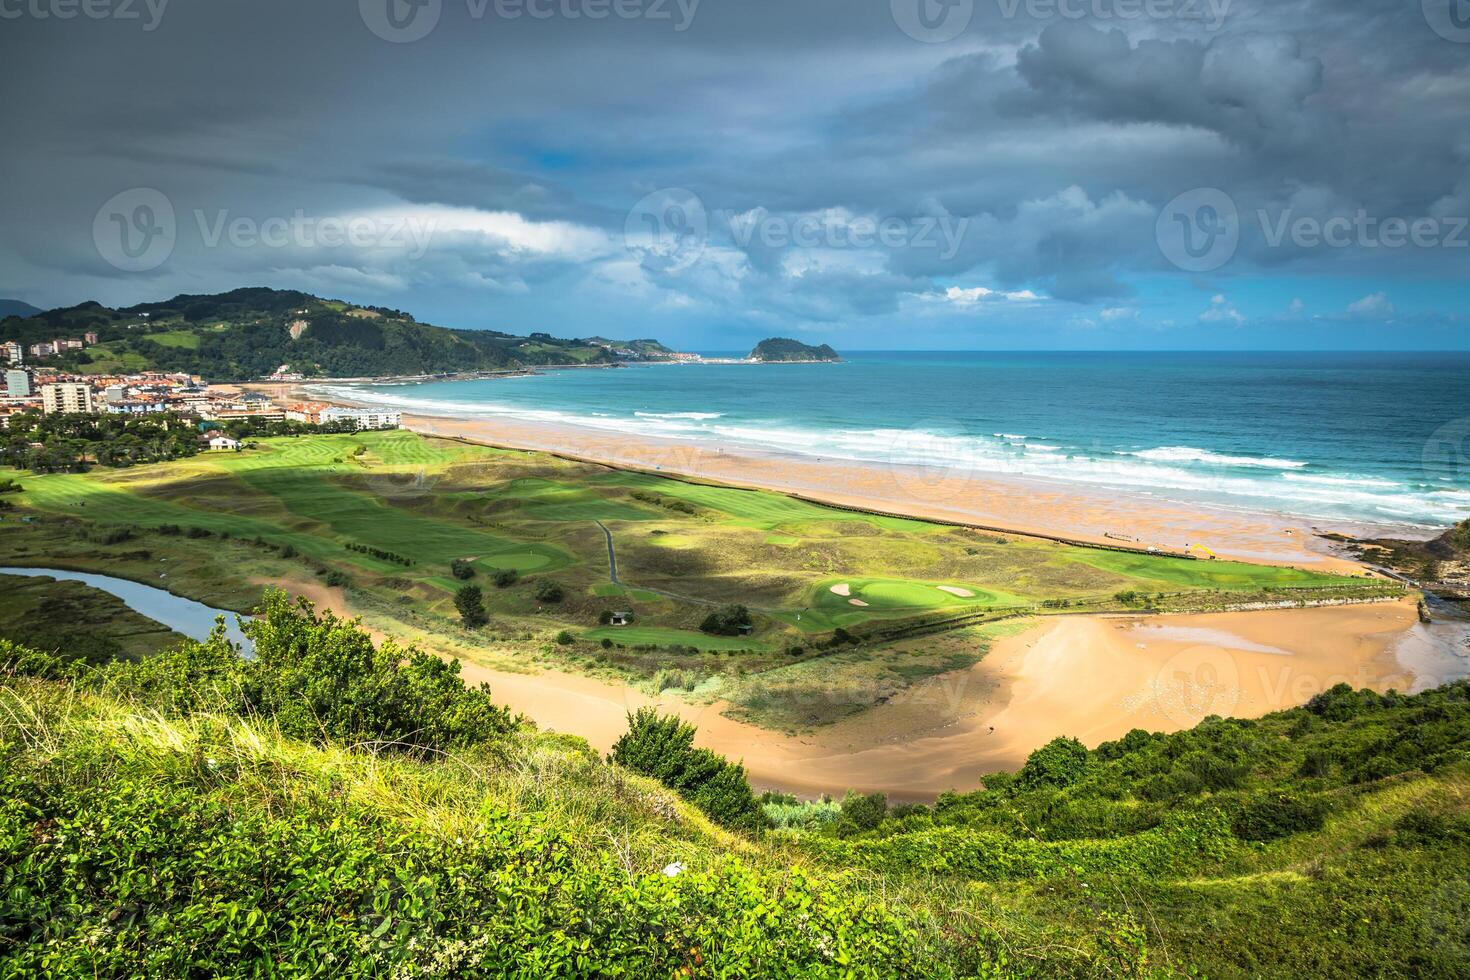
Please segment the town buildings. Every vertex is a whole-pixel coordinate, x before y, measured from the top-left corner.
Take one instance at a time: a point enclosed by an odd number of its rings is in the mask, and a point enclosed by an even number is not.
[[[90,414],[95,410],[91,387],[87,383],[77,382],[52,382],[41,387],[43,413],[47,415],[62,413],[83,413]]]

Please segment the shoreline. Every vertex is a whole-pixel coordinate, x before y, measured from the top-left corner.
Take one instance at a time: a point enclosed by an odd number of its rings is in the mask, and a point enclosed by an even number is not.
[[[755,490],[774,491],[832,506],[972,527],[978,530],[1063,541],[1116,550],[1164,552],[1347,573],[1362,574],[1368,566],[1342,553],[1326,535],[1428,537],[1437,532],[1412,525],[1304,518],[1191,503],[1087,485],[945,468],[833,459],[745,447],[721,447],[695,441],[496,416],[471,419],[403,412],[403,427],[421,434],[505,449],[544,452],[581,462]],[[278,397],[365,408],[373,403],[318,391],[314,382],[239,386],[273,391]]]

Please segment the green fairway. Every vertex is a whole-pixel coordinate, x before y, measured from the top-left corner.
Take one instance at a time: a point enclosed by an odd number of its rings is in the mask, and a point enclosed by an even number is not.
[[[634,473],[620,473],[608,478],[612,482],[684,501],[695,506],[719,512],[746,526],[768,530],[811,522],[858,521],[880,528],[911,533],[932,531],[937,526],[918,521],[849,511],[807,502],[774,492],[754,491],[692,483]]]
[[[764,650],[768,645],[750,637],[734,637],[712,636],[695,631],[641,626],[603,627],[585,632],[581,636],[588,641],[599,642],[604,639],[626,646],[643,645],[661,647],[692,647],[702,650],[717,651]]]
[[[1213,560],[1194,560],[1082,548],[1068,552],[1069,560],[1162,586],[1180,589],[1258,590],[1268,588],[1308,588],[1341,585],[1345,577],[1284,567]]]
[[[325,525],[347,542],[363,543],[414,558],[417,562],[444,566],[456,558],[478,558],[490,565],[522,571],[547,570],[564,566],[570,560],[554,548],[528,544],[420,516],[411,511],[391,504],[391,499],[343,488],[308,469],[248,469],[239,474],[248,485],[279,500],[292,514]]]
[[[644,521],[656,519],[658,515],[638,506],[600,496],[584,487],[562,481],[529,478],[514,481],[496,492],[498,499],[515,499],[521,501],[521,511],[526,517],[540,521]]]

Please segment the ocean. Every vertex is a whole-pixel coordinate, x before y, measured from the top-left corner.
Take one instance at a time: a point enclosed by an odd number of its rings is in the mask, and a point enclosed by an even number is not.
[[[637,365],[615,370],[551,370],[531,376],[500,379],[331,387],[336,393],[408,411],[465,418],[497,416],[852,461],[945,466],[1147,494],[1153,497],[1304,517],[1434,527],[1470,517],[1470,353],[1111,353],[853,352],[840,364],[762,365]]]

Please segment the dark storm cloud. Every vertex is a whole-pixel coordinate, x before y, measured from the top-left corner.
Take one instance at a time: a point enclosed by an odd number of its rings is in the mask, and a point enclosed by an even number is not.
[[[1243,215],[1238,255],[1211,280],[1270,275],[1389,275],[1464,280],[1466,252],[1448,248],[1315,247],[1290,237],[1269,241],[1282,215],[1325,222],[1364,210],[1380,218],[1450,217],[1470,211],[1470,47],[1438,36],[1414,4],[1233,1],[1151,5],[1162,16],[1130,16],[1127,3],[977,0],[965,29],[947,43],[921,43],[899,30],[901,0],[714,0],[629,3],[638,16],[591,17],[585,4],[543,6],[552,16],[506,16],[504,6],[447,0],[431,33],[407,44],[382,40],[352,3],[170,1],[154,29],[118,19],[0,18],[0,67],[8,141],[0,162],[0,290],[46,306],[91,297],[120,302],[260,281],[390,303],[450,322],[539,327],[594,318],[702,330],[884,321],[920,301],[942,311],[947,288],[1027,291],[1043,298],[1005,315],[1071,317],[1071,304],[1128,301],[1148,278],[1189,275],[1166,262],[1155,236],[1159,208],[1191,187],[1221,187]],[[302,213],[307,219],[369,215],[433,219],[438,231],[422,257],[376,246],[323,248],[315,239],[274,248],[209,240],[199,229],[224,217],[260,222]],[[180,240],[166,263],[137,273],[109,263],[92,238],[101,203],[133,187],[157,188],[177,210]],[[687,188],[704,211],[703,248],[674,262],[624,248],[623,232],[636,201],[663,188]],[[836,241],[736,235],[730,217],[753,213],[789,228],[840,228]],[[898,243],[853,247],[849,231],[889,221],[910,230]],[[936,219],[964,229],[953,248],[924,247],[913,229]],[[964,316],[991,315],[1006,304],[966,304]]]

